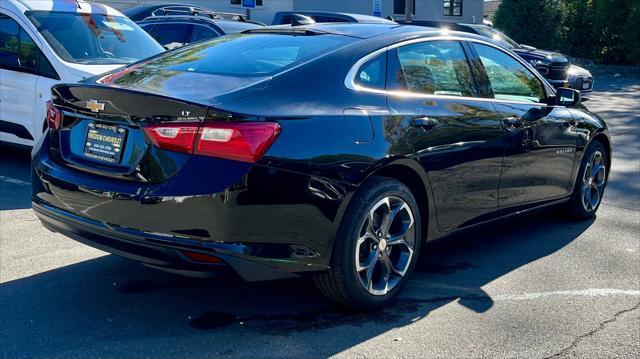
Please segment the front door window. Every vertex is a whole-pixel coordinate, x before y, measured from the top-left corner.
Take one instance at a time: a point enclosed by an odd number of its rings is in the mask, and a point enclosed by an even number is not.
[[[542,82],[527,68],[515,59],[504,52],[490,46],[474,43],[474,46],[486,71],[495,99],[541,103],[546,98]]]

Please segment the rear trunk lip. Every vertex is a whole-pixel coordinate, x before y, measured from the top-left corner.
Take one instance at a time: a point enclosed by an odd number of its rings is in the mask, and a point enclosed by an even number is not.
[[[174,102],[181,105],[191,106],[205,110],[202,118],[197,117],[193,117],[183,120],[192,122],[196,121],[201,122],[205,120],[207,114],[210,110],[215,109],[215,104],[207,103],[203,101],[196,101],[174,97],[161,93],[151,91],[141,88],[135,88],[123,86],[81,82],[79,83],[63,83],[57,84],[51,87],[51,91],[53,95],[52,100],[54,105],[74,116],[82,116],[91,119],[100,120],[100,116],[116,117],[124,120],[128,123],[134,125],[140,125],[140,123],[131,120],[131,113],[124,112],[122,113],[113,113],[104,111],[97,113],[85,108],[75,106],[72,101],[60,95],[60,89],[80,88],[120,92],[129,95],[142,96],[156,98],[160,100]]]

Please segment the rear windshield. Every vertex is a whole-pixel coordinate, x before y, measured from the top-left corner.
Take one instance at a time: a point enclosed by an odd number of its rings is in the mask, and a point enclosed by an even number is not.
[[[271,34],[238,34],[225,36],[173,50],[145,64],[142,68],[156,68],[164,70],[200,73],[227,76],[244,77],[269,76],[337,48],[352,40],[348,37],[333,35],[318,35],[312,36],[269,33]]]
[[[94,65],[101,64],[128,64],[149,57],[164,51],[161,45],[159,44],[137,25],[127,18],[122,16],[115,16],[92,13],[33,11],[27,14],[30,20],[57,54],[65,61],[69,62]]]

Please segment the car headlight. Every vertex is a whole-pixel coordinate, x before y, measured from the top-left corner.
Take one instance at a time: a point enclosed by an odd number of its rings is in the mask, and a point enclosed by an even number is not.
[[[538,59],[532,59],[531,61],[530,59],[530,64],[535,67],[542,66],[549,66],[550,64],[550,62]]]

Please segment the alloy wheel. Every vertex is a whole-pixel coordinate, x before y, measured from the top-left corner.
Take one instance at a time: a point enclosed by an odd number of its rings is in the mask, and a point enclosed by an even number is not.
[[[410,267],[416,238],[413,214],[408,204],[398,196],[389,196],[380,200],[372,207],[363,221],[356,244],[355,259],[356,269],[360,283],[368,292],[374,295],[384,295],[398,285]]]
[[[585,210],[589,212],[594,211],[598,206],[601,200],[606,182],[606,169],[603,154],[599,151],[595,151],[586,165],[583,173],[582,194],[582,204]]]

